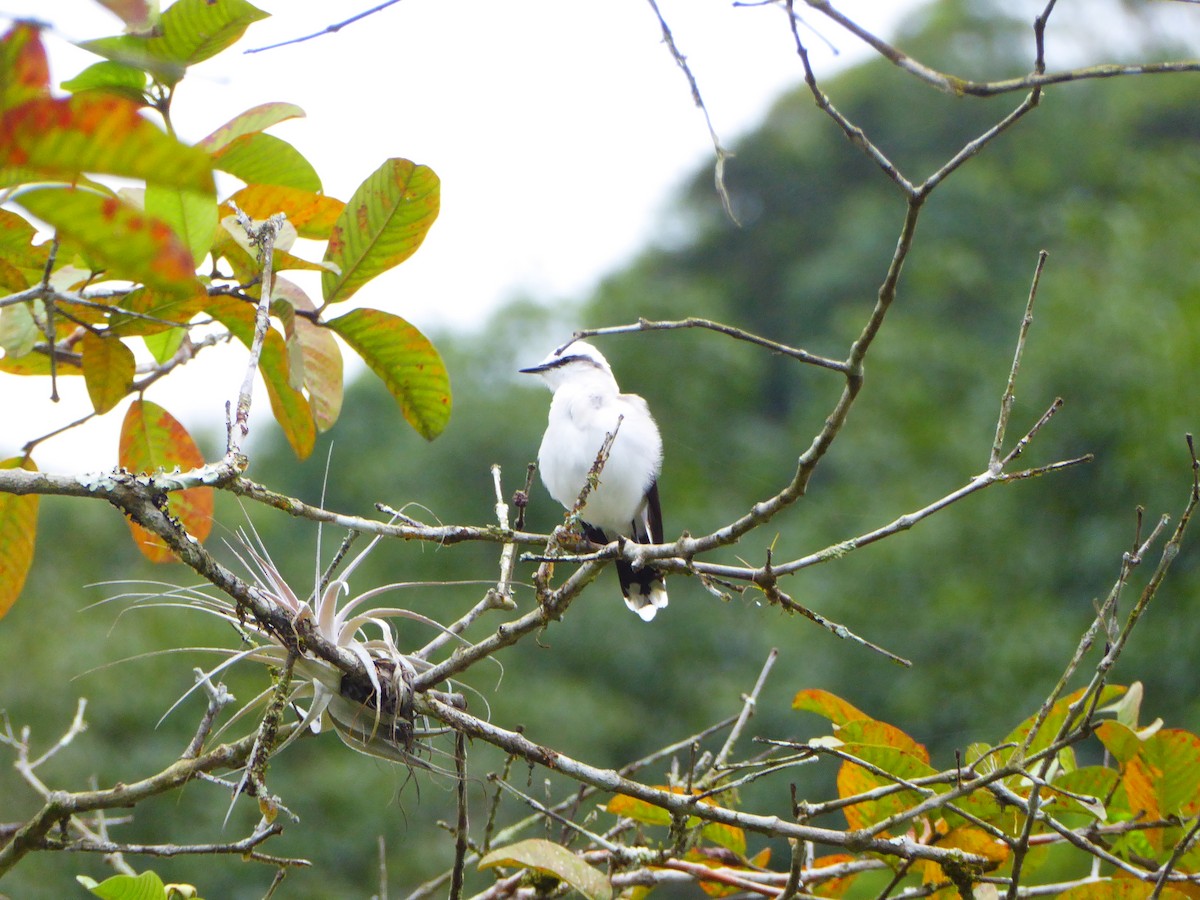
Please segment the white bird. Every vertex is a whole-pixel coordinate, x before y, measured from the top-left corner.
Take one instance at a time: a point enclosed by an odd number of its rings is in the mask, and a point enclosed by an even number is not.
[[[663,529],[657,482],[663,456],[660,433],[643,397],[621,393],[607,360],[593,345],[577,340],[560,353],[552,353],[539,364],[519,371],[540,375],[553,393],[546,430],[537,456],[542,479],[551,496],[568,510],[574,508],[609,434],[615,436],[596,485],[590,492],[579,514],[586,537],[604,545],[623,536],[640,543],[663,543]],[[626,605],[646,622],[669,603],[662,574],[647,566],[635,571],[629,562],[617,558],[616,566]]]

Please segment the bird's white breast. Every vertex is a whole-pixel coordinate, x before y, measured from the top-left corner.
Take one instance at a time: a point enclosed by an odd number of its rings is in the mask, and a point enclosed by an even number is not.
[[[617,432],[609,456],[600,474],[599,485],[590,493],[582,514],[583,520],[612,534],[630,534],[630,525],[645,501],[645,493],[658,476],[661,464],[662,448],[660,435],[643,399],[636,395],[594,389],[594,384],[577,389],[564,385],[556,391],[550,408],[549,421],[538,455],[542,478],[553,498],[567,508],[573,508],[607,435]]]

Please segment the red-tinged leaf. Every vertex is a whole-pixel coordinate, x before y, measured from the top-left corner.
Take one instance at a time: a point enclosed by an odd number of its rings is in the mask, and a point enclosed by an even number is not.
[[[275,136],[263,133],[253,133],[235,139],[213,155],[213,165],[218,169],[235,176],[248,184],[268,184],[284,186],[311,192],[319,192],[322,186],[319,175],[308,160],[292,145]]]
[[[0,119],[0,166],[17,166],[35,169],[47,176],[71,180],[87,172],[124,176],[202,192],[213,191],[212,163],[205,151],[185,145],[141,117],[138,103],[118,96],[90,92],[66,98],[39,98],[4,111]]]
[[[0,40],[0,109],[7,109],[32,99],[49,96],[49,69],[46,54],[40,39],[39,27],[29,22],[17,22]]]
[[[193,268],[198,267],[213,246],[218,225],[218,210],[215,192],[201,192],[153,184],[149,184],[145,190],[144,207],[146,213],[165,222],[183,242],[190,252]]]
[[[352,311],[325,324],[346,341],[384,382],[389,391],[399,404],[405,418],[416,431],[428,440],[432,440],[444,430],[449,418],[452,404],[448,374],[438,351],[421,332],[402,318],[381,311],[363,308]]]
[[[33,246],[37,234],[37,229],[29,222],[17,213],[10,210],[0,209],[0,257],[18,268],[43,269],[48,258],[48,245]]]
[[[60,235],[77,243],[95,266],[105,269],[110,277],[130,279],[169,294],[190,295],[196,282],[191,254],[167,224],[116,199],[73,188],[38,188],[21,193],[17,201],[32,213],[55,227]]]
[[[131,32],[138,32],[146,29],[151,23],[151,9],[147,0],[97,0],[104,6],[124,21]]]
[[[249,25],[269,15],[243,0],[177,0],[162,15],[152,35],[124,35],[83,42],[82,47],[101,56],[145,69],[170,85],[182,79],[187,67],[212,57],[237,41]]]
[[[311,410],[305,397],[289,384],[287,352],[283,337],[275,329],[269,329],[263,346],[259,368],[265,384],[273,413],[298,458],[305,459],[311,452],[315,441],[316,429]],[[255,326],[255,308],[250,304],[227,297],[210,297],[204,309],[248,347],[252,344]]]
[[[186,324],[203,309],[208,300],[208,295],[201,281],[193,280],[191,292],[186,294],[174,294],[158,292],[148,288],[139,288],[116,300],[109,316],[109,333],[122,336],[139,335],[143,336],[157,334]]]
[[[302,357],[302,382],[308,393],[310,406],[316,426],[322,433],[331,428],[339,417],[343,399],[343,360],[338,343],[328,329],[316,325],[305,316],[292,316],[288,336],[290,354],[293,340]],[[274,297],[285,301],[297,310],[315,312],[315,306],[309,297],[293,283],[278,276],[275,281]]]
[[[32,562],[34,551],[39,497],[35,494],[21,496],[9,494],[0,494],[0,619],[4,616],[16,601],[22,589]],[[38,471],[30,459],[13,458],[0,462],[0,469],[24,469],[28,471]]]
[[[138,399],[130,405],[121,428],[119,447],[119,461],[121,466],[133,472],[151,474],[166,471],[193,469],[204,464],[203,456],[185,428],[163,408],[151,402]],[[213,489],[206,487],[197,487],[169,493],[167,502],[170,513],[181,522],[188,533],[202,543],[211,531],[213,508]],[[160,538],[131,521],[130,526],[135,543],[147,558],[155,562],[172,561],[175,555]]]
[[[480,870],[499,866],[529,868],[548,874],[572,887],[588,900],[611,900],[613,887],[605,875],[560,845],[547,840],[534,838],[494,850],[484,856],[477,865]]]
[[[228,199],[255,220],[264,220],[276,213],[285,213],[289,222],[295,227],[300,237],[322,240],[329,238],[334,224],[346,205],[342,201],[320,194],[279,185],[254,184],[242,189]]]
[[[856,719],[871,718],[846,701],[829,692],[818,689],[807,689],[797,693],[793,699],[792,709],[812,712],[830,720],[835,725],[840,726]]]
[[[238,138],[263,131],[274,124],[294,118],[304,117],[304,111],[292,103],[272,102],[259,105],[241,113],[199,142],[198,146],[210,153],[216,153]]]
[[[115,337],[103,337],[91,331],[86,331],[80,345],[83,372],[89,397],[97,414],[105,414],[130,392],[135,371],[135,361],[132,351]]]
[[[887,723],[872,719],[857,719],[840,727],[837,732],[837,737],[847,744],[868,745],[891,748],[909,755],[925,764],[929,763],[929,755],[926,748],[900,729]]]
[[[328,302],[346,300],[371,279],[406,260],[418,249],[438,215],[440,203],[440,181],[432,170],[404,159],[390,159],[360,185],[338,219],[328,243],[324,260],[335,264],[337,271],[326,271],[322,277],[323,298]]]

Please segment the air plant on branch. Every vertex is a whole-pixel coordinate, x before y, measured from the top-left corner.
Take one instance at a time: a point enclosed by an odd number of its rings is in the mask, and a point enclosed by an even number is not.
[[[249,646],[236,650],[202,647],[173,648],[167,652],[194,651],[219,652],[227,657],[209,671],[197,671],[197,681],[164,714],[163,719],[197,689],[210,684],[225,670],[243,661],[268,665],[277,681],[242,707],[218,730],[217,735],[267,702],[281,712],[289,705],[299,715],[299,725],[277,747],[266,746],[263,751],[273,755],[304,733],[320,733],[330,725],[348,747],[364,754],[423,768],[437,769],[415,755],[417,739],[435,733],[415,729],[411,686],[414,675],[432,664],[418,656],[401,652],[391,620],[401,618],[424,624],[463,640],[427,616],[399,607],[367,607],[368,602],[384,594],[423,583],[390,583],[351,597],[349,579],[380,541],[376,536],[335,578],[331,570],[322,575],[318,556],[313,590],[304,600],[285,580],[253,526],[249,531],[239,530],[236,543],[228,544],[259,594],[285,611],[295,626],[308,619],[322,638],[356,657],[366,671],[369,687],[357,683],[328,661],[289,649],[275,634],[246,616],[231,598],[199,588],[155,584],[156,592],[127,592],[107,600],[134,599],[138,607],[174,607],[205,612],[231,624]],[[251,774],[248,767],[239,789]],[[348,549],[349,537],[337,559]],[[284,703],[269,702],[273,695]]]

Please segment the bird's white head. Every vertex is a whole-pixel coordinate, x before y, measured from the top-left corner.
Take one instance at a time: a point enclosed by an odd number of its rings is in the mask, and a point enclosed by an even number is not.
[[[575,341],[560,352],[553,352],[537,365],[520,369],[520,373],[540,375],[551,390],[555,391],[564,383],[577,380],[582,381],[599,377],[605,380],[615,382],[609,363],[598,349],[585,341]]]

